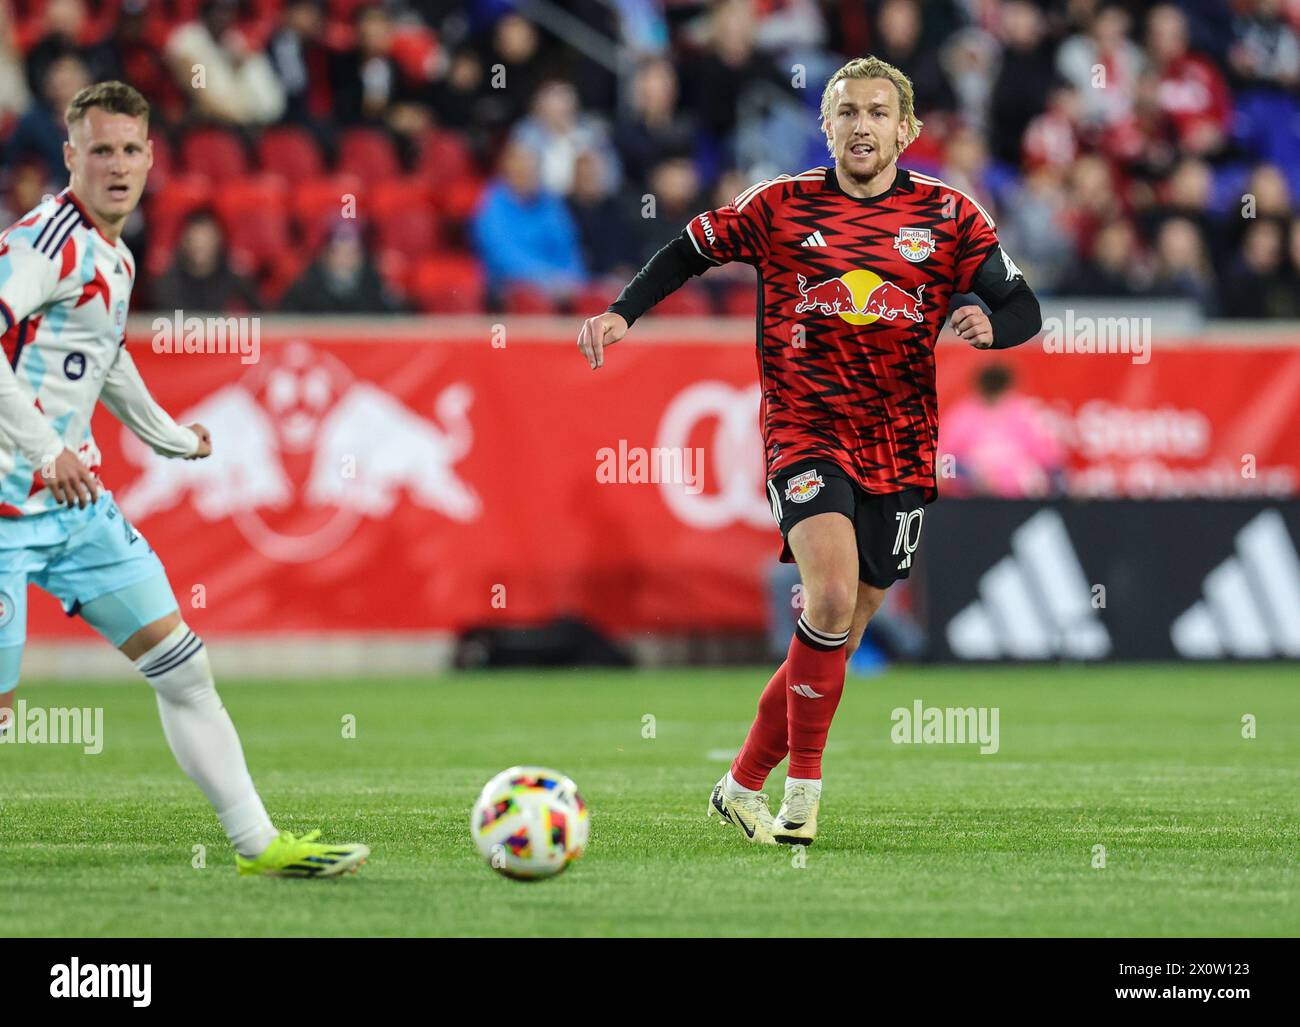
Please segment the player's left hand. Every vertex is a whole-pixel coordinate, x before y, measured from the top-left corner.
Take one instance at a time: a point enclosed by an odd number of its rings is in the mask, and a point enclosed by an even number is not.
[[[984,349],[990,348],[994,342],[992,327],[987,313],[978,305],[966,305],[953,312],[950,323],[953,330],[961,337],[977,348]]]
[[[199,438],[199,446],[195,453],[185,459],[201,459],[210,456],[212,452],[212,445],[210,433],[204,426],[198,423],[195,423],[188,426]]]

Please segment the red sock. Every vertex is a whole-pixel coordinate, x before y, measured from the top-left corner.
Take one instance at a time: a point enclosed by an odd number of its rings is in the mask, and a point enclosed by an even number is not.
[[[734,779],[745,787],[755,790],[761,789],[768,775],[785,756],[787,751],[786,696],[786,682],[787,660],[778,668],[760,696],[757,714],[742,748],[732,765],[731,772]]]
[[[843,692],[846,668],[846,643],[848,632],[834,634],[820,631],[807,623],[806,617],[801,617],[796,627],[786,665],[788,685],[786,691],[789,757],[788,776],[801,779],[821,779],[821,759],[830,725]]]

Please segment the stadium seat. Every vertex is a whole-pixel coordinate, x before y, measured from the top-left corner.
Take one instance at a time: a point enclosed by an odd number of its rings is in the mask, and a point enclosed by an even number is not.
[[[284,176],[289,182],[299,182],[319,177],[324,170],[324,160],[319,146],[314,136],[307,130],[299,126],[283,125],[269,128],[263,132],[256,147],[260,171],[271,172]]]
[[[353,128],[343,134],[339,147],[338,171],[353,174],[369,185],[395,177],[402,173],[395,145],[390,137],[381,130],[369,128]]]
[[[431,203],[429,186],[423,179],[406,177],[378,183],[367,189],[361,199],[360,211],[363,218],[374,222],[381,249],[397,251],[409,258],[418,258],[434,252],[439,246],[439,219]]]
[[[153,194],[148,201],[145,213],[146,225],[149,236],[149,268],[154,271],[161,265],[164,269],[169,262],[183,219],[192,211],[212,202],[212,184],[206,176],[178,174],[172,176],[166,189]]]
[[[248,160],[243,141],[232,131],[214,127],[197,129],[187,133],[181,144],[182,164],[187,172],[206,175],[215,180],[225,180],[245,175],[248,170]]]
[[[300,246],[308,254],[314,254],[332,225],[343,216],[346,197],[354,197],[358,216],[362,216],[361,199],[364,193],[361,181],[354,175],[329,175],[294,183],[290,200],[298,229]]]
[[[150,170],[146,188],[151,193],[156,193],[167,187],[172,176],[177,170],[175,166],[176,157],[169,139],[162,131],[154,131],[150,136],[153,153],[153,165]]]
[[[522,283],[506,287],[504,294],[504,306],[507,313],[521,315],[550,315],[558,312],[558,305],[544,290],[535,285]]]
[[[286,199],[287,186],[279,175],[256,175],[223,183],[216,194],[215,203],[218,214],[226,230],[231,252],[246,255],[257,268],[266,267],[291,247]]]
[[[414,259],[429,254],[438,248],[439,226],[437,216],[430,206],[399,212],[377,219],[377,243],[381,250],[398,252],[406,257]]]
[[[668,296],[654,307],[653,313],[663,316],[678,317],[688,317],[709,316],[712,312],[712,305],[707,295],[691,284],[687,284]]]
[[[611,279],[589,281],[575,293],[572,300],[573,312],[583,319],[602,313],[618,295],[624,283]]]
[[[415,147],[416,157],[415,172],[442,186],[478,177],[471,153],[463,138],[453,133],[430,128],[416,140]]]
[[[408,297],[421,311],[437,313],[477,313],[485,308],[485,285],[483,272],[476,259],[458,254],[444,253],[425,258],[415,266],[408,281]]]

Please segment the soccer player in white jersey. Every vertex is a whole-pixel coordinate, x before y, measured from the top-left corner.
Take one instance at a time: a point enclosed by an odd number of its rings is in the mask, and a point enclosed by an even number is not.
[[[212,441],[203,425],[180,426],[152,399],[125,345],[125,316],[138,267],[119,235],[141,197],[153,158],[148,134],[149,104],[136,90],[120,82],[104,82],[81,90],[67,108],[64,159],[71,177],[68,189],[46,200],[0,234],[0,322],[4,359],[0,361],[0,717],[9,718],[25,640],[27,585],[31,581],[57,597],[130,659],[156,692],[164,733],[179,764],[207,796],[233,845],[240,875],[328,877],[359,868],[370,852],[366,845],[318,843],[319,830],[300,838],[276,831],[252,782],[235,728],[216,691],[206,649],[184,622],[160,561],[143,537],[128,523],[99,478],[100,453],[91,434],[91,418],[97,401],[156,452],[172,458],[201,459],[212,453]]]

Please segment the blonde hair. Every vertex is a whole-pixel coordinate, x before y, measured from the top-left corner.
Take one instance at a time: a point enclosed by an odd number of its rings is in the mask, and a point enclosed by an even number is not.
[[[132,87],[119,81],[105,81],[85,87],[74,96],[66,109],[65,122],[69,127],[82,119],[91,108],[99,108],[108,113],[123,114],[148,120],[150,112],[150,105],[141,93]]]
[[[920,134],[923,123],[915,114],[913,86],[909,78],[901,71],[892,65],[874,56],[852,59],[836,71],[827,82],[821,101],[821,114],[824,123],[831,120],[834,86],[844,79],[886,79],[894,85],[899,98],[900,120],[907,122],[908,130],[904,146],[910,145]]]

